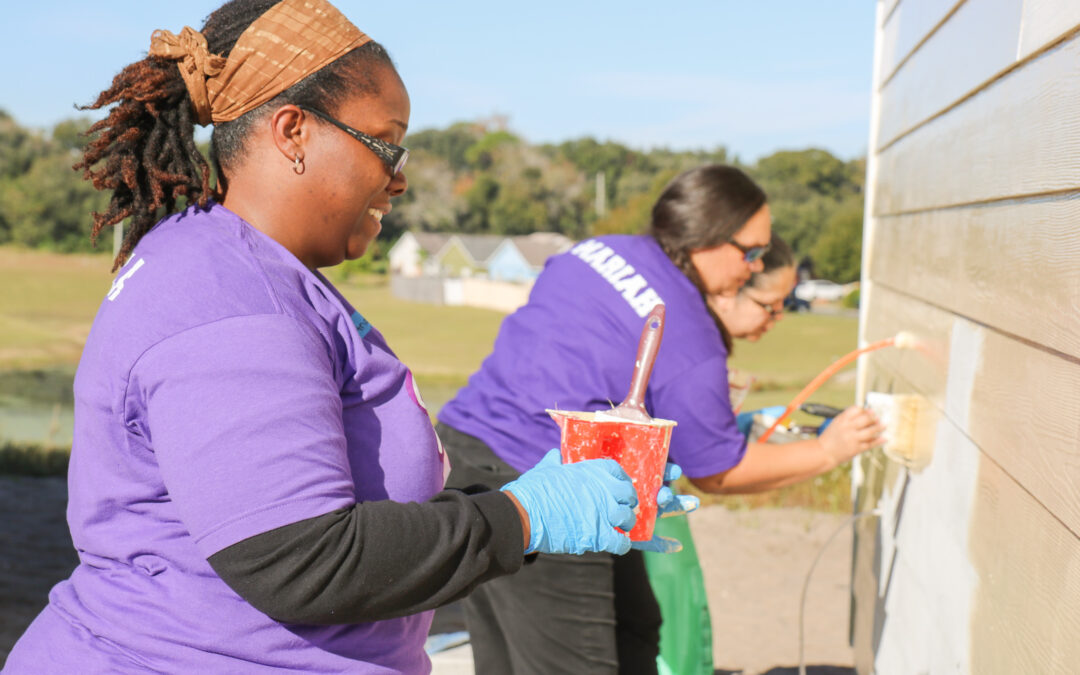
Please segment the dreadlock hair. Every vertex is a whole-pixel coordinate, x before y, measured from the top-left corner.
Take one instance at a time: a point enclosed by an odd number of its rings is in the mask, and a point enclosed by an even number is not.
[[[175,61],[149,56],[124,68],[94,102],[79,109],[92,110],[116,104],[105,118],[92,125],[86,135],[91,138],[80,162],[74,165],[95,188],[113,192],[105,211],[93,213],[92,241],[95,245],[103,228],[129,218],[130,224],[112,268],[114,272],[124,264],[139,241],[161,218],[176,211],[179,197],[206,209],[209,198],[223,196],[229,173],[243,156],[246,140],[254,123],[282,105],[290,103],[321,108],[333,115],[348,95],[379,95],[375,74],[377,64],[396,70],[384,47],[372,40],[311,74],[270,101],[232,121],[216,124],[211,139],[211,156],[218,179],[216,189],[210,185],[210,166],[194,142],[195,115],[188,92]],[[227,56],[243,31],[280,0],[231,0],[210,14],[202,30],[211,53]]]
[[[667,186],[653,207],[649,232],[676,266],[694,285],[705,300],[706,288],[690,257],[692,251],[714,247],[727,243],[766,202],[766,196],[763,190],[740,169],[726,165],[708,165],[687,171],[675,177]],[[714,310],[705,302],[707,310],[719,329],[726,349],[730,353],[733,347],[732,336]]]

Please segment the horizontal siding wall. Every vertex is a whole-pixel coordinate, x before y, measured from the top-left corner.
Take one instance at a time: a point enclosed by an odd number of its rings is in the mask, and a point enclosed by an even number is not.
[[[864,246],[861,340],[868,343],[909,329],[924,341],[923,351],[882,350],[860,360],[859,389],[923,394],[930,402],[936,432],[931,463],[922,473],[910,473],[877,451],[857,460],[854,475],[856,510],[880,507],[884,517],[860,520],[854,549],[852,634],[858,672],[1067,673],[1080,663],[1080,346],[1080,66],[1080,0],[879,0],[875,83]]]

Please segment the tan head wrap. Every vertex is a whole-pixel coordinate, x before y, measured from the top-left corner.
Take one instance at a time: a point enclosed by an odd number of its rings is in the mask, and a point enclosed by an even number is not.
[[[186,26],[178,36],[166,30],[154,31],[149,55],[179,61],[178,66],[187,87],[199,124],[203,125],[233,120],[265,103],[309,75],[371,39],[354,26],[344,15],[326,0],[282,0],[257,19],[241,34],[227,58],[209,53],[206,38],[200,33]]]

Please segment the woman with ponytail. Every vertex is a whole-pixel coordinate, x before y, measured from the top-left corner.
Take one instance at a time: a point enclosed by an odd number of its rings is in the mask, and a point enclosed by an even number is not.
[[[147,58],[125,68],[89,108],[110,108],[79,166],[95,186],[112,194],[107,209],[94,215],[94,235],[128,221],[115,279],[96,318],[75,378],[75,433],[69,469],[68,522],[81,562],[12,649],[5,673],[426,673],[431,665],[422,648],[434,608],[464,596],[480,582],[519,570],[527,553],[625,552],[636,499],[630,478],[610,459],[562,466],[556,453],[500,491],[443,490],[446,459],[411,375],[380,334],[317,270],[363,255],[395,198],[406,190],[404,137],[409,119],[409,97],[387,53],[324,0],[233,0],[210,15],[201,31],[154,32]],[[195,124],[213,125],[210,162],[201,156],[192,138]]]
[[[600,411],[626,396],[643,321],[658,301],[666,305],[666,327],[644,401],[651,416],[675,420],[669,455],[699,489],[714,493],[757,492],[793,483],[824,473],[874,444],[881,430],[872,414],[854,407],[839,416],[820,439],[779,446],[749,443],[739,430],[730,404],[727,365],[733,337],[713,305],[724,306],[754,274],[762,272],[771,237],[771,217],[764,192],[739,168],[710,164],[678,175],[658,197],[646,235],[611,235],[587,240],[548,261],[524,306],[503,321],[493,352],[460,392],[440,410],[438,430],[454,467],[448,485],[482,484],[495,489],[530,468],[561,436],[544,409]],[[656,673],[661,615],[649,584],[642,552],[632,551],[623,557],[600,553],[571,558],[543,555],[516,575],[484,583],[463,602],[477,673]]]

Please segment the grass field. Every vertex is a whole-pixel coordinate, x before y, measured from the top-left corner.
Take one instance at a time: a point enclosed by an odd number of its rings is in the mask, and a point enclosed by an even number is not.
[[[0,413],[14,411],[15,418],[56,420],[58,408],[70,416],[70,381],[97,308],[111,284],[110,259],[103,255],[64,255],[0,248],[0,329]],[[338,285],[344,294],[385,336],[396,352],[412,369],[433,415],[458,390],[491,350],[503,314],[489,310],[410,303],[392,297],[380,278],[367,278]],[[786,403],[824,367],[856,346],[857,322],[854,317],[802,314],[787,316],[758,344],[738,342],[731,365],[756,376],[755,388],[744,403],[743,410]],[[800,505],[829,510],[849,508],[846,468],[807,483],[760,496],[722,498],[728,506]],[[844,406],[854,402],[853,367],[837,375],[812,400]],[[25,457],[25,450],[0,455],[0,472],[4,471],[4,457]]]

